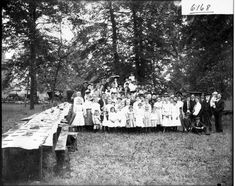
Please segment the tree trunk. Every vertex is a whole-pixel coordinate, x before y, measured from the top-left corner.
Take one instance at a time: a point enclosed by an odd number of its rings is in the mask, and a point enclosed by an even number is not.
[[[62,60],[60,60],[56,68],[56,70],[53,84],[52,91],[52,101],[51,99],[52,103],[53,103],[55,95],[55,92],[57,80],[58,74],[61,67]]]
[[[29,74],[27,77],[27,89],[25,99],[25,108],[27,105],[27,99],[28,95],[29,83]]]
[[[139,82],[141,76],[140,67],[141,69],[140,63],[140,59],[138,41],[139,35],[138,37],[138,32],[137,17],[135,8],[134,4],[132,4],[131,11],[132,11],[133,23],[134,39],[133,43],[134,45],[135,62],[136,70],[136,77]]]
[[[112,25],[112,46],[113,54],[114,66],[114,70],[116,74],[119,74],[120,72],[119,62],[119,58],[117,50],[117,30],[115,18],[114,11],[112,7],[112,3],[110,0],[109,5],[109,7],[110,17]]]
[[[31,61],[29,71],[31,73],[29,73],[31,81],[30,84],[30,108],[31,110],[34,109],[34,97],[36,90],[36,41],[35,43],[36,37],[36,4],[34,1],[30,1],[30,16],[31,20],[30,31],[30,57]]]

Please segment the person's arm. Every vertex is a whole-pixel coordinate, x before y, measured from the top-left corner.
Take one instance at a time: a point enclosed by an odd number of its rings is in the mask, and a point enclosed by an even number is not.
[[[193,113],[194,116],[198,115],[201,109],[201,104],[197,104],[194,108],[195,109]]]
[[[216,111],[219,112],[223,111],[225,106],[224,101],[220,101],[222,102],[220,103],[218,109],[216,106]]]

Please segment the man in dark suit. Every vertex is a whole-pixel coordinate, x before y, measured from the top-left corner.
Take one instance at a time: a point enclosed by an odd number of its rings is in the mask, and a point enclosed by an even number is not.
[[[190,111],[190,96],[189,94],[183,104],[183,109],[184,115],[182,124],[183,126],[183,131],[190,131],[191,129],[190,130],[191,126],[191,120],[190,118],[192,113]]]
[[[190,104],[190,108],[189,109],[192,114],[193,112],[193,110],[196,103],[195,99],[195,95],[193,94],[191,95]]]
[[[81,93],[83,100],[85,96],[85,92],[87,88],[88,83],[87,82],[86,80],[82,85],[81,89]]]
[[[223,111],[225,106],[224,101],[220,98],[222,97],[221,94],[218,94],[217,97],[217,99],[215,103],[214,115],[215,117],[215,124],[216,132],[223,132],[222,125],[222,119]]]
[[[205,97],[204,101],[202,102],[202,106],[201,119],[206,128],[206,135],[210,135],[210,133],[212,130],[211,120],[212,114],[212,109],[210,105],[210,94],[206,94]]]

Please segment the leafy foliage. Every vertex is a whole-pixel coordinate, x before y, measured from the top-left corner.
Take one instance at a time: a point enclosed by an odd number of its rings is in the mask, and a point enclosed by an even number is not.
[[[140,83],[149,83],[154,85],[156,92],[160,94],[169,90],[198,90],[206,92],[215,89],[222,92],[225,96],[229,96],[232,88],[232,16],[217,15],[203,16],[182,16],[179,7],[175,6],[173,2],[145,1],[114,1],[110,2],[104,1],[45,1],[41,0],[36,2],[36,20],[35,41],[36,59],[35,72],[37,76],[37,88],[42,91],[49,90],[75,88],[85,80],[90,80],[95,76],[99,79],[108,77],[114,73],[119,74],[121,83],[133,71]],[[19,74],[24,71],[28,71],[31,64],[31,49],[30,28],[32,22],[29,12],[29,1],[4,1],[3,10],[3,50],[15,49],[15,54],[12,60],[7,64],[12,70],[11,75]],[[66,25],[74,35],[71,40],[63,36],[62,29]]]

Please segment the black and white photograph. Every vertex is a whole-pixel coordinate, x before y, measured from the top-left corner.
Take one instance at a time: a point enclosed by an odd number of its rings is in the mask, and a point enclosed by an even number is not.
[[[232,0],[218,4],[219,0],[191,0],[165,1],[123,0],[119,1],[107,0],[99,1],[83,0],[2,0],[1,85],[2,93],[2,134],[1,150],[2,160],[1,181],[2,185],[168,185],[233,185],[233,104],[234,42],[233,37],[234,29],[233,4]]]

